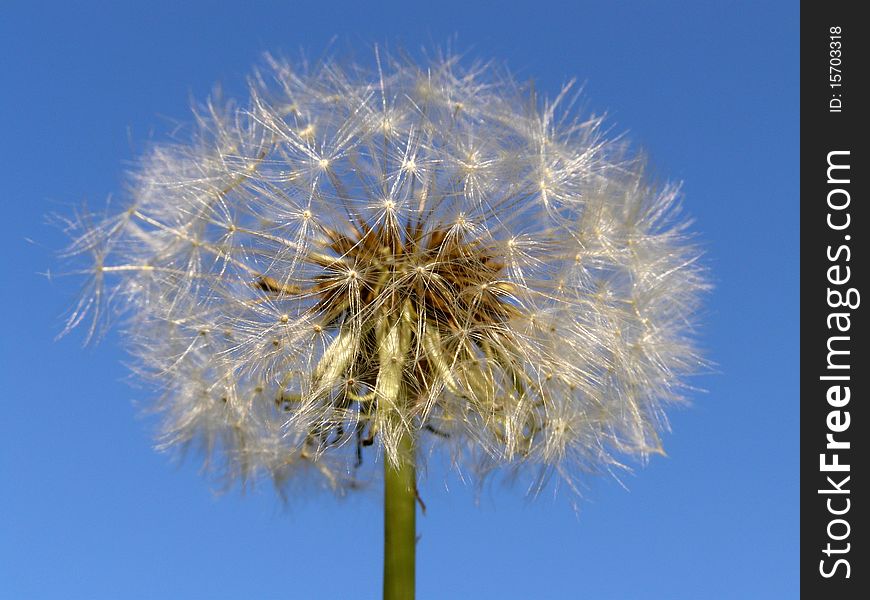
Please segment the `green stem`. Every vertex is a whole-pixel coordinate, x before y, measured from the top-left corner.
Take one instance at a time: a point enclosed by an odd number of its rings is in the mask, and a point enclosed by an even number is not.
[[[415,596],[416,496],[416,482],[414,444],[411,435],[405,434],[400,443],[401,465],[395,466],[385,457],[384,542],[384,567],[383,596],[384,600],[413,600]]]

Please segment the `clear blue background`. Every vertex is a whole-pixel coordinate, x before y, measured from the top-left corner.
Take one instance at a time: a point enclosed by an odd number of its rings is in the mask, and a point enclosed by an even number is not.
[[[217,81],[236,92],[263,51],[320,52],[334,35],[362,53],[373,42],[400,42],[413,49],[457,35],[457,46],[476,56],[499,59],[552,95],[571,76],[585,82],[590,107],[609,111],[612,125],[649,150],[660,173],[685,181],[686,204],[707,246],[716,288],[708,302],[705,343],[718,371],[695,380],[707,392],[696,395],[693,407],[672,412],[673,432],[664,439],[669,455],[625,478],[628,491],[611,479],[591,480],[578,518],[564,497],[525,501],[520,490],[491,488],[475,506],[473,491],[453,482],[448,493],[438,472],[421,488],[430,510],[420,523],[419,598],[793,598],[798,590],[798,2],[479,2],[442,2],[308,2],[138,2],[4,2],[0,22],[0,241],[3,291],[0,300],[0,598],[378,598],[381,574],[380,493],[340,501],[324,496],[296,501],[283,510],[267,485],[251,493],[216,496],[191,461],[179,468],[151,448],[151,425],[132,404],[143,393],[128,384],[115,335],[96,348],[80,349],[81,334],[53,342],[75,291],[74,281],[43,277],[63,239],[42,218],[49,211],[67,212],[83,200],[99,206],[110,192],[121,192],[125,164],[174,120],[187,120],[190,98],[203,99]]]

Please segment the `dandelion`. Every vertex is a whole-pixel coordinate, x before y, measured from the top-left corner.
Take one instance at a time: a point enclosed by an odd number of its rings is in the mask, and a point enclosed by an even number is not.
[[[89,256],[87,293],[71,314],[69,328],[91,318],[90,334],[98,334],[108,314],[125,316],[125,338],[141,375],[156,383],[163,420],[160,447],[196,445],[203,450],[207,466],[232,481],[271,476],[280,488],[311,475],[339,494],[359,485],[365,454],[383,462],[386,494],[385,598],[413,596],[416,472],[429,454],[444,446],[457,467],[482,477],[499,467],[527,474],[534,493],[554,474],[574,488],[581,473],[606,471],[662,451],[659,433],[666,425],[662,406],[682,400],[686,377],[701,364],[691,339],[699,295],[706,285],[685,223],[677,218],[678,188],[652,184],[642,161],[623,141],[607,139],[600,118],[578,118],[569,85],[554,100],[545,102],[488,63],[463,68],[455,56],[437,56],[420,66],[407,59],[377,56],[376,70],[327,61],[300,69],[271,57],[250,83],[250,99],[242,104],[214,99],[196,109],[192,133],[179,142],[154,145],[132,176],[128,205],[108,216],[85,215],[70,222],[71,254]]]

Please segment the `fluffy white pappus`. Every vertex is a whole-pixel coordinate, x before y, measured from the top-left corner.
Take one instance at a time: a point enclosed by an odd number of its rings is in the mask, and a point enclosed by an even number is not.
[[[556,472],[573,486],[580,474],[605,470],[662,451],[659,433],[667,426],[663,406],[683,400],[687,378],[704,364],[694,345],[700,296],[707,287],[699,252],[677,210],[678,188],[654,185],[644,171],[644,161],[621,140],[605,137],[600,118],[578,117],[569,85],[552,101],[544,101],[490,64],[467,66],[450,54],[419,63],[377,54],[373,69],[330,60],[301,68],[270,57],[250,82],[250,98],[241,103],[213,100],[197,108],[190,137],[154,146],[134,171],[125,209],[109,216],[86,215],[72,221],[70,254],[88,257],[86,294],[70,316],[70,328],[92,317],[94,334],[105,313],[124,315],[124,334],[140,375],[156,383],[164,426],[161,447],[199,445],[211,467],[245,482],[269,473],[280,485],[312,472],[338,493],[356,485],[366,452],[397,462],[401,439],[410,435],[422,449],[418,461],[443,447],[463,473],[485,474],[495,469],[537,473],[537,485]]]

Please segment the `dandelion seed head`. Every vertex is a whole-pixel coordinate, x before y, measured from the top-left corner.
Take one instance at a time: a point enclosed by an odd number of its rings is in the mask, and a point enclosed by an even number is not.
[[[311,473],[337,493],[356,485],[363,456],[382,454],[385,460],[398,461],[399,441],[409,434],[434,453],[443,447],[464,470],[484,475],[497,467],[558,474],[572,485],[582,473],[605,471],[661,451],[660,432],[668,426],[663,407],[683,400],[686,379],[703,364],[694,344],[699,298],[707,286],[692,237],[678,215],[679,189],[651,184],[642,159],[621,140],[607,140],[599,118],[581,118],[572,107],[570,85],[553,100],[545,102],[487,63],[466,65],[450,54],[419,64],[379,55],[377,70],[330,61],[303,68],[272,58],[251,85],[249,101],[241,104],[213,99],[197,109],[190,138],[154,146],[132,175],[128,205],[114,215],[84,215],[68,224],[74,239],[68,253],[89,260],[87,289],[68,322],[71,328],[89,318],[100,324],[107,310],[125,317],[125,337],[141,375],[156,382],[163,421],[161,447],[194,446],[230,481],[248,481],[268,473],[280,486]]]

